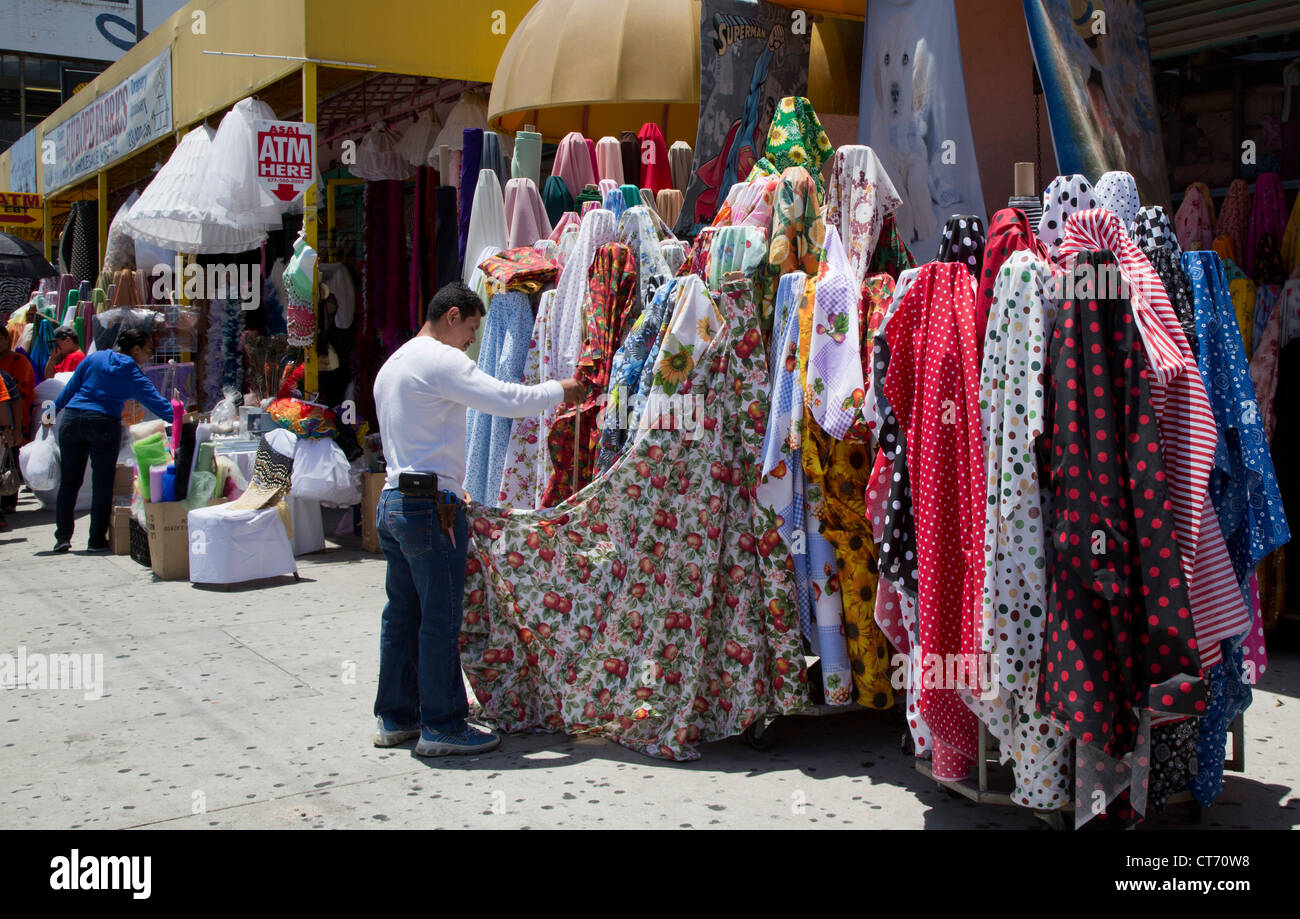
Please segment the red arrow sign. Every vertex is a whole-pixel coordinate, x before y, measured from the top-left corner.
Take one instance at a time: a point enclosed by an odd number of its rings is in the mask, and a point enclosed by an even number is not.
[[[0,213],[0,223],[7,224],[13,224],[24,225],[36,223],[36,218],[29,214],[6,214]]]

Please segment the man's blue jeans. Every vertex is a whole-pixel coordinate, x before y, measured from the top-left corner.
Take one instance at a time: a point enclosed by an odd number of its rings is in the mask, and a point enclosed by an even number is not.
[[[418,723],[430,731],[457,733],[465,729],[468,707],[461,669],[458,640],[462,622],[468,527],[463,504],[458,510],[454,529],[455,547],[442,531],[438,515],[438,498],[405,496],[395,489],[383,490],[377,509],[377,532],[387,563],[386,589],[388,600],[382,615],[380,668],[374,715],[386,719],[391,729]]]

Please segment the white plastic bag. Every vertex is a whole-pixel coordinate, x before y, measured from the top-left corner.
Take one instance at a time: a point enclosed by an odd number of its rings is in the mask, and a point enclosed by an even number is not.
[[[19,452],[19,465],[25,482],[34,492],[49,491],[57,491],[60,481],[60,457],[56,434],[54,426],[41,426],[36,438],[30,443],[22,447]]]

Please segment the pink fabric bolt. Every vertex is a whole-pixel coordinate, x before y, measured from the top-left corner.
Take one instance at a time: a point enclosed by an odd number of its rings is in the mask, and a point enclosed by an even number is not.
[[[548,238],[552,230],[545,208],[535,183],[529,178],[515,178],[507,182],[504,199],[508,232],[508,248],[533,245],[537,240]]]
[[[624,185],[624,177],[621,146],[618,139],[610,136],[604,136],[596,143],[597,165],[597,171],[601,180],[611,180],[618,186]]]
[[[1253,275],[1255,268],[1255,257],[1257,245],[1264,235],[1271,233],[1276,241],[1280,242],[1284,238],[1287,222],[1286,197],[1280,176],[1275,172],[1259,174],[1256,183],[1254,202],[1251,211],[1247,236],[1244,267],[1247,275]]]
[[[564,181],[572,198],[576,199],[585,186],[597,182],[590,153],[587,148],[585,139],[581,133],[575,131],[568,134],[561,140],[556,153],[552,173]]]

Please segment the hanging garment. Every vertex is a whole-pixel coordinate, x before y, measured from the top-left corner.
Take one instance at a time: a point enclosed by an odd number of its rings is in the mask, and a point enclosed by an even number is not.
[[[889,353],[878,390],[905,438],[916,542],[917,598],[919,644],[923,654],[959,655],[961,679],[974,680],[980,636],[976,618],[982,589],[985,486],[979,408],[979,351],[974,332],[974,289],[968,267],[951,263],[932,263],[923,267],[874,341],[878,350],[884,338]],[[933,737],[933,773],[939,780],[962,780],[974,764],[976,755],[976,718],[958,697],[955,687],[936,687],[923,680],[919,695],[920,711]],[[893,456],[883,451],[876,464],[889,463]]]
[[[479,172],[474,196],[472,213],[466,239],[464,262],[462,269],[462,281],[468,283],[480,261],[483,250],[491,246],[499,250],[508,247],[508,237],[505,206],[500,185],[495,170],[484,169]],[[529,240],[527,244],[531,245],[534,240]]]
[[[503,188],[510,180],[510,176],[506,158],[503,150],[502,139],[499,135],[491,131],[484,131],[483,136],[483,144],[480,156],[480,170],[489,169],[495,173],[499,183]]]
[[[435,120],[433,109],[426,109],[419,114],[397,143],[396,150],[412,167],[438,166],[430,161],[430,156],[436,156],[437,148],[433,143],[441,129],[441,125]]]
[[[408,293],[406,286],[409,281],[403,227],[404,185],[399,181],[367,182],[363,196],[363,208],[365,212],[365,250],[368,254],[363,271],[363,336],[379,334],[386,351],[396,350],[403,340],[408,320]],[[287,304],[293,316],[293,297]]]
[[[825,222],[837,230],[848,256],[856,283],[860,286],[867,274],[885,220],[901,206],[902,201],[874,150],[864,145],[847,145],[836,150],[832,162],[830,179],[826,189]]]
[[[1222,236],[1227,235],[1232,241],[1235,253],[1244,257],[1247,253],[1246,243],[1251,215],[1251,200],[1248,183],[1243,179],[1234,179],[1229,186],[1226,199],[1219,213],[1215,234]],[[1242,261],[1234,255],[1234,261]]]
[[[1250,276],[1257,286],[1271,285],[1279,287],[1287,282],[1287,275],[1282,266],[1276,245],[1276,239],[1272,234],[1266,232],[1259,238],[1254,255],[1254,268]]]
[[[139,199],[139,192],[134,190],[117,211],[109,227],[102,272],[109,272],[114,274],[118,271],[135,267],[136,260],[134,242],[125,230],[124,221],[134,203]]]
[[[1230,297],[1234,305],[1238,327],[1249,356],[1254,353],[1251,346],[1255,338],[1253,325],[1255,308],[1257,297],[1257,290],[1253,281],[1244,277],[1237,277],[1229,281]]]
[[[1035,235],[1030,222],[1024,212],[1008,207],[993,214],[976,286],[976,329],[977,343],[983,347],[987,325],[995,294],[994,288],[1001,274],[1000,269],[1007,259],[1016,251],[1027,250],[1046,262],[1051,261],[1047,249]]]
[[[550,237],[551,224],[536,186],[531,179],[518,178],[509,180],[505,188],[504,201],[507,229],[507,247],[531,246],[538,240]]]
[[[1143,254],[1147,257],[1158,276],[1170,300],[1178,319],[1179,325],[1187,339],[1189,347],[1194,355],[1198,353],[1198,343],[1194,302],[1191,286],[1178,256],[1168,248],[1143,248]]]
[[[1290,216],[1287,222],[1282,239],[1280,255],[1282,259],[1284,267],[1288,273],[1294,272],[1300,265],[1300,194],[1298,194],[1293,205]]]
[[[552,176],[563,180],[571,198],[576,199],[587,185],[594,185],[598,181],[593,169],[585,138],[578,132],[574,131],[566,135],[561,141],[557,149],[552,170]]]
[[[1215,234],[1213,229],[1214,221],[1212,206],[1197,186],[1189,186],[1175,215],[1175,223],[1178,239],[1183,249],[1190,251],[1212,248]]]
[[[582,347],[585,324],[584,307],[588,292],[588,277],[596,252],[601,246],[615,241],[616,225],[612,212],[598,208],[583,218],[574,249],[567,257],[553,298],[543,297],[533,328],[530,364],[536,375],[530,376],[526,367],[525,383],[536,383],[552,379],[566,379],[574,374]],[[547,441],[556,412],[552,409],[539,415],[520,419],[513,425],[510,446],[498,502],[500,506],[540,510],[553,468]]]
[[[1015,780],[1012,802],[1029,808],[1060,809],[1070,803],[1070,751],[1063,730],[1038,710],[1038,686],[1048,594],[1047,544],[1044,523],[1044,488],[1035,454],[1037,440],[1047,432],[1045,415],[1048,375],[1047,357],[1054,307],[1049,298],[1054,271],[1042,250],[1012,251],[997,269],[979,382],[986,488],[980,650],[996,663],[980,692],[962,691],[961,696],[997,739],[1003,762],[1013,761]],[[1028,232],[1022,213],[1010,225]]]
[[[1178,239],[1163,208],[1159,206],[1147,206],[1139,209],[1130,229],[1130,235],[1139,248],[1167,248],[1177,256],[1181,252]]]
[[[535,513],[473,509],[461,658],[487,720],[501,729],[595,733],[652,756],[681,760],[698,757],[696,744],[735,735],[764,712],[793,712],[807,703],[806,678],[784,545],[777,539],[767,556],[754,551],[761,520],[752,500],[762,440],[746,407],[766,393],[768,380],[762,351],[741,358],[736,350],[757,320],[748,281],[731,281],[721,293],[722,310],[706,297],[703,314],[675,316],[673,336],[691,357],[661,378],[715,396],[698,437],[685,437],[681,429],[651,428],[641,433],[622,462],[563,508]],[[681,351],[665,349],[660,370]]]
[[[483,130],[478,128],[466,128],[464,133],[459,183],[459,257],[462,263],[462,277],[466,276],[463,263],[475,259],[478,252],[469,251],[468,236],[474,201],[479,185],[479,175],[481,171],[482,145]]]
[[[527,294],[509,290],[494,296],[484,324],[477,363],[480,370],[496,379],[513,383],[522,379],[533,323],[532,311]],[[512,422],[512,418],[492,416],[472,408],[467,411],[467,435],[466,448],[467,468],[464,488],[476,503],[485,504],[495,500],[504,467]]]
[[[680,140],[674,142],[669,149],[669,160],[673,186],[676,190],[684,195],[690,180],[693,163],[693,151],[691,145]],[[670,225],[674,222],[668,221]]]
[[[1150,386],[1160,439],[1152,442],[1162,453],[1174,510],[1174,524],[1202,662],[1207,669],[1219,661],[1218,646],[1222,639],[1245,633],[1251,617],[1234,582],[1227,550],[1210,500],[1209,481],[1218,436],[1213,414],[1195,361],[1165,290],[1151,265],[1123,231],[1117,217],[1099,209],[1072,214],[1060,255],[1067,269],[1072,268],[1071,257],[1088,250],[1108,250],[1115,254],[1128,291],[1153,377]],[[1095,267],[1110,262],[1088,262]]]
[[[552,470],[542,501],[542,507],[554,507],[586,486],[593,477],[601,430],[599,418],[609,380],[613,356],[640,311],[637,295],[637,261],[631,249],[622,243],[608,243],[596,251],[589,278],[588,297],[584,308],[586,328],[581,355],[577,359],[574,377],[587,387],[587,397],[577,406],[560,406],[548,435],[548,448],[551,454]]]
[[[1047,412],[1051,427],[1048,461],[1052,482],[1050,584],[1040,678],[1040,706],[1076,743],[1076,826],[1093,816],[1092,792],[1102,790],[1107,804],[1132,781],[1134,809],[1142,815],[1147,761],[1139,752],[1149,737],[1151,712],[1197,714],[1205,706],[1196,639],[1188,623],[1188,594],[1179,564],[1180,541],[1167,523],[1175,507],[1158,444],[1167,433],[1156,426],[1160,410],[1152,385],[1159,372],[1148,360],[1136,309],[1125,299],[1075,297],[1063,301],[1049,349],[1050,379]],[[1077,251],[1072,262],[1076,292],[1088,274],[1117,263],[1109,252]],[[1123,235],[1115,215],[1095,210],[1111,224],[1111,232]]]
[[[398,148],[398,139],[385,125],[376,125],[358,142],[356,150],[356,162],[349,168],[353,175],[366,181],[403,181],[414,175],[414,168]],[[255,100],[244,100],[251,103]]]
[[[486,96],[477,92],[470,91],[462,94],[447,116],[432,145],[434,151],[441,146],[447,146],[452,150],[463,150],[464,130],[468,128],[477,128],[484,131],[487,127],[488,101]],[[475,163],[478,162],[476,149]]]
[[[1274,249],[1284,237],[1287,222],[1286,195],[1279,175],[1275,172],[1265,172],[1256,177],[1255,191],[1247,230],[1244,269],[1254,277],[1256,273],[1256,250],[1265,235],[1272,235]],[[1286,272],[1281,276],[1285,280]]]
[[[1110,211],[1117,216],[1126,232],[1130,230],[1137,216],[1140,204],[1136,182],[1131,173],[1120,171],[1110,171],[1100,177],[1094,189],[1094,197],[1097,202],[1096,206]]]
[[[624,180],[630,183],[639,180],[638,187],[645,187],[656,193],[663,189],[675,188],[667,146],[660,127],[651,121],[644,124],[638,133],[641,168],[635,175],[627,175]]]
[[[1210,492],[1238,581],[1244,588],[1251,572],[1265,556],[1289,542],[1290,533],[1282,508],[1277,479],[1260,420],[1256,398],[1221,263],[1213,253],[1187,253],[1182,260],[1193,289],[1200,351],[1198,362],[1220,432],[1210,484]]]
[[[823,190],[821,171],[823,165],[835,152],[809,100],[802,97],[785,97],[776,105],[766,143],[765,157],[778,173],[795,166],[806,168],[815,182],[819,199]]]
[[[1058,251],[1064,239],[1064,233],[1067,220],[1074,213],[1098,207],[1093,188],[1084,176],[1076,174],[1069,176],[1059,176],[1048,186],[1043,197],[1043,213],[1038,228],[1038,238],[1047,248],[1052,258],[1057,258]]]
[[[597,154],[598,177],[602,180],[609,179],[621,186],[625,180],[625,175],[623,170],[621,146],[618,139],[610,136],[604,136],[596,144]]]
[[[540,187],[542,183],[540,172],[543,139],[540,133],[520,130],[516,133],[511,165],[511,177],[516,179],[527,178]]]

